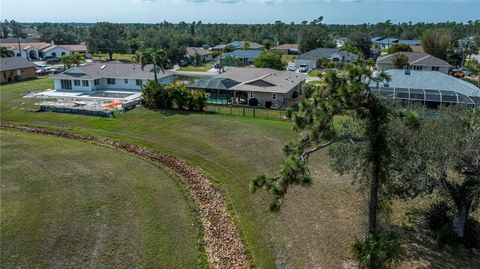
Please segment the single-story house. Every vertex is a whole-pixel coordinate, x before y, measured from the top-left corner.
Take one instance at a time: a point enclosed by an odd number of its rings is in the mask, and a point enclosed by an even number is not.
[[[421,40],[405,40],[394,38],[386,37],[388,38],[379,37],[375,37],[371,39],[371,42],[375,45],[379,46],[381,48],[386,49],[393,45],[397,44],[414,45],[421,45]]]
[[[185,55],[187,59],[195,59],[196,55],[199,55],[201,58],[201,62],[206,62],[211,60],[213,55],[212,52],[201,47],[187,47],[186,50],[186,55]]]
[[[35,68],[34,64],[24,59],[17,57],[7,57],[5,58],[0,58],[0,81],[1,83],[14,81],[18,81],[36,77]]]
[[[13,42],[11,43],[0,43],[0,47],[4,47],[12,51],[15,56],[23,58],[29,60],[45,60],[51,58],[59,58],[63,55],[67,55],[72,54],[76,52],[85,54],[88,59],[91,55],[87,53],[87,49],[85,44],[59,45],[55,45],[52,41],[51,43],[41,42],[20,42],[20,44],[17,42]],[[19,44],[20,46],[21,49],[19,49]]]
[[[224,53],[222,56],[218,57],[219,61],[223,61],[229,56],[231,56],[240,59],[243,64],[246,65],[251,65],[255,60],[262,52],[263,51],[257,50],[236,50],[228,53]],[[230,64],[226,63],[227,67]]]
[[[193,83],[187,86],[193,89],[201,89],[209,93],[211,98],[217,100],[222,98],[234,104],[244,104],[255,105],[266,107],[282,108],[291,104],[291,101],[301,95],[301,88],[305,81],[307,76],[304,74],[287,71],[282,71],[266,68],[238,67],[229,67],[227,71],[216,76],[208,78],[200,78]]]
[[[396,69],[393,63],[393,59],[396,54],[403,54],[408,57],[408,64],[406,68],[409,69],[423,71],[438,71],[447,74],[452,67],[449,63],[441,59],[426,53],[404,52],[400,52],[392,54],[377,58],[376,65],[378,70],[384,70]]]
[[[55,89],[61,91],[90,91],[113,90],[136,91],[140,91],[142,86],[150,80],[154,79],[153,65],[147,65],[142,69],[140,65],[113,61],[111,62],[96,62],[81,66],[74,67],[52,77],[54,81]],[[157,70],[157,77],[160,82],[166,85],[173,82],[173,72]]]
[[[258,43],[249,41],[234,41],[227,44],[222,44],[212,47],[212,50],[217,51],[223,51],[226,46],[229,45],[235,50],[245,49],[250,50],[263,50],[264,48],[264,46]]]
[[[285,55],[296,55],[300,53],[299,46],[298,44],[283,44],[273,48],[273,50]]]
[[[317,64],[319,59],[327,59],[332,61],[341,62],[349,62],[354,61],[358,59],[358,55],[350,53],[346,51],[341,50],[337,48],[318,48],[300,55],[295,59],[295,63],[298,68],[301,64],[305,64],[308,66],[308,70],[311,70],[317,68]]]
[[[425,71],[405,70],[393,69],[386,71],[391,77],[390,82],[378,83],[372,82],[369,87],[378,95],[382,97],[398,100],[404,103],[419,103],[429,108],[435,108],[442,104],[465,104],[471,107],[479,106],[480,102],[480,89],[474,85],[465,81],[443,73],[434,71]]]

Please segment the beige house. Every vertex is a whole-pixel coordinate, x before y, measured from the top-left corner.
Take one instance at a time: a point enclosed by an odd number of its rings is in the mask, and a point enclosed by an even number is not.
[[[189,85],[188,88],[201,89],[209,93],[211,99],[217,99],[228,100],[227,103],[236,104],[247,104],[253,106],[260,106],[270,108],[284,108],[291,104],[294,99],[301,95],[301,88],[307,78],[306,74],[287,71],[281,71],[267,68],[237,67],[230,67],[227,71],[211,78],[202,78]]]
[[[186,58],[192,61],[195,61],[195,57],[197,57],[199,56],[201,60],[201,62],[207,62],[211,60],[213,55],[212,52],[201,47],[187,47],[186,50]]]
[[[6,58],[0,58],[0,83],[19,81],[36,77],[35,68],[34,64],[26,60],[19,57],[8,57]]]
[[[427,53],[407,52],[400,52],[391,54],[378,58],[376,63],[377,69],[385,71],[387,70],[396,69],[393,63],[393,59],[396,54],[403,54],[408,57],[408,62],[407,69],[422,71],[438,71],[447,74],[452,67],[449,63],[439,58],[437,58]]]

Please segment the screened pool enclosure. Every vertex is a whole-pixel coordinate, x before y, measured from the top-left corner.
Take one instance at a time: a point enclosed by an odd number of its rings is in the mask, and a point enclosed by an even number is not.
[[[476,102],[471,98],[458,92],[446,90],[418,89],[405,88],[385,87],[376,88],[372,87],[371,89],[377,96],[390,99],[401,102],[403,104],[411,104],[416,103],[421,105],[427,108],[436,108],[441,105],[460,104],[466,105],[469,107],[473,108],[476,106]]]

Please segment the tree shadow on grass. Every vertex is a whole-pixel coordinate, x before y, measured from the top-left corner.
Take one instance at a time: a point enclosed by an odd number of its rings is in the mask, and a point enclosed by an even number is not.
[[[400,267],[403,268],[446,268],[480,268],[480,249],[469,249],[460,244],[440,246],[436,238],[434,233],[423,227],[422,227],[409,231],[405,231],[403,240],[405,251],[404,261]]]

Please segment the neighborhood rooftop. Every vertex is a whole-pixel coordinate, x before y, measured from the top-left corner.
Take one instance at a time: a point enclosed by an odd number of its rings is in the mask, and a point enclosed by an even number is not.
[[[319,48],[315,49],[300,55],[296,58],[299,60],[317,60],[321,58],[329,58],[332,54],[337,54],[341,56],[345,56],[349,53],[345,51],[341,50],[337,48]],[[351,56],[352,54],[350,53]]]
[[[132,63],[110,62],[97,62],[72,68],[63,73],[54,76],[53,79],[88,79],[111,78],[119,78],[123,79],[127,78],[136,79],[145,79],[150,80],[154,79],[153,65],[147,65],[142,69],[141,65],[131,64]],[[173,74],[169,71],[164,71],[158,70],[158,78],[166,77]]]
[[[299,73],[287,71],[281,71],[265,68],[254,68],[246,67],[242,68],[238,67],[230,67],[227,71],[217,76],[217,77],[228,78],[240,83],[230,88],[233,90],[268,92],[286,93],[306,79],[306,75]],[[260,81],[261,85],[258,84]]]
[[[377,59],[377,64],[391,64],[394,56],[399,53],[403,54],[408,57],[408,64],[410,65],[423,66],[431,66],[448,67],[452,67],[449,63],[439,58],[437,58],[431,55],[426,53],[414,52],[398,52],[398,53],[386,55]]]
[[[386,71],[391,77],[391,81],[387,83],[389,88],[406,88],[428,90],[435,90],[452,91],[470,97],[480,98],[480,89],[472,84],[457,78],[435,71],[418,71],[408,70],[408,71],[397,69],[394,69]]]
[[[35,66],[33,63],[19,57],[8,57],[4,58],[0,58],[0,71],[5,71],[21,69]]]

